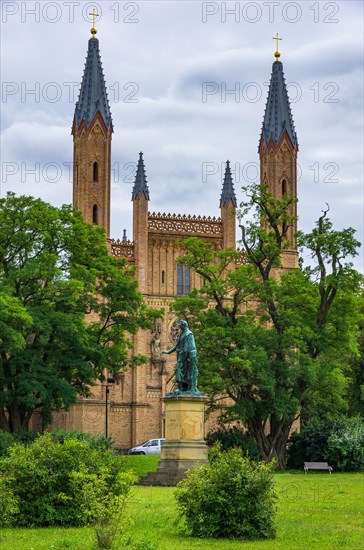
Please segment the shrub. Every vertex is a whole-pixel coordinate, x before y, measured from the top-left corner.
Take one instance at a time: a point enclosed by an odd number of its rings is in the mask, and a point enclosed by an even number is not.
[[[88,445],[90,449],[105,450],[112,449],[113,441],[111,436],[106,437],[105,434],[95,435],[77,430],[67,431],[59,428],[51,432],[52,438],[62,443],[71,438],[73,439],[77,439],[84,442]]]
[[[104,435],[95,435],[77,430],[67,431],[60,429],[56,429],[50,434],[53,439],[61,443],[68,439],[77,439],[83,441],[88,445],[90,449],[106,450],[112,448],[113,440],[111,436],[107,437]],[[35,441],[35,440],[42,435],[38,432],[26,431],[19,433],[9,433],[0,430],[0,457],[7,454],[9,447],[16,443],[23,443],[27,445]]]
[[[301,426],[301,431],[293,433],[289,440],[287,452],[287,467],[294,469],[303,469],[304,463],[306,461],[323,461],[324,459],[327,448],[327,442],[334,425],[333,421],[319,421],[317,420]]]
[[[15,441],[13,436],[10,433],[0,430],[0,457],[4,456],[7,452],[10,446],[14,444]]]
[[[80,507],[90,523],[94,526],[98,548],[106,549],[111,548],[116,538],[119,537],[130,523],[130,519],[126,514],[126,508],[130,495],[131,489],[137,478],[131,471],[125,472],[119,472],[115,478],[111,479],[107,470],[103,469],[99,475],[91,474],[84,470],[77,472],[73,472],[72,476],[75,492],[78,496]]]
[[[187,472],[187,478],[179,483],[175,493],[180,521],[184,521],[187,529],[193,536],[222,538],[235,537],[247,539],[265,539],[274,537],[275,533],[276,496],[273,485],[273,471],[274,465],[251,461],[248,457],[244,457],[240,449],[233,449],[224,453],[218,444],[210,452],[210,463],[206,465],[198,465]]]
[[[343,426],[334,431],[329,437],[327,443],[326,458],[335,469],[339,471],[359,471],[364,469],[364,423],[359,417],[348,418]]]
[[[87,443],[74,438],[66,438],[63,444],[54,441],[50,434],[45,434],[27,446],[16,443],[8,449],[8,454],[0,460],[0,476],[12,492],[19,505],[19,509],[16,520],[17,526],[84,525],[88,520],[88,516],[81,504],[74,482],[74,472],[83,472],[88,475],[107,476],[111,488],[117,482],[118,476],[125,468],[125,457],[117,456],[111,451],[102,451],[95,449],[91,449]]]
[[[220,442],[222,450],[228,450],[235,447],[242,449],[253,460],[259,460],[260,456],[253,436],[246,431],[236,426],[228,428],[227,429],[223,427],[209,433],[206,438],[207,445],[210,447]]]
[[[333,467],[335,471],[357,471],[364,468],[364,458],[363,454],[364,442],[364,421],[359,417],[348,418],[343,417],[339,419],[331,420],[315,421],[302,426],[301,432],[292,434],[289,443],[287,454],[287,464],[288,468],[302,469],[304,461],[326,461]]]
[[[5,526],[12,525],[14,522],[19,510],[18,506],[18,502],[11,488],[11,483],[7,480],[0,477],[0,526]]]
[[[13,444],[18,443],[22,443],[26,445],[31,443],[41,435],[38,432],[26,431],[19,433],[11,433],[0,430],[0,458],[7,454],[8,450]]]

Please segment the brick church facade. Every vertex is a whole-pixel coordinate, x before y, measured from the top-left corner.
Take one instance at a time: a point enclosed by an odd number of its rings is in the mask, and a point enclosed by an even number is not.
[[[133,241],[128,241],[125,237],[115,240],[110,238],[110,178],[113,125],[96,34],[94,27],[88,45],[88,52],[78,101],[76,105],[72,130],[74,146],[73,206],[82,212],[86,221],[105,227],[111,255],[127,258],[128,262],[135,267],[140,290],[149,307],[164,308],[165,318],[157,322],[152,330],[137,333],[133,341],[135,353],[144,355],[149,359],[146,364],[119,376],[116,384],[101,384],[93,389],[93,396],[88,399],[81,399],[67,411],[54,414],[54,420],[50,428],[78,429],[94,433],[104,433],[107,406],[108,428],[118,447],[125,449],[151,438],[164,436],[164,412],[162,398],[173,386],[174,356],[161,356],[161,350],[170,347],[176,337],[176,318],[169,308],[176,295],[183,295],[200,285],[199,277],[178,261],[181,251],[176,242],[192,236],[205,239],[218,249],[236,247],[236,210],[237,204],[229,162],[227,162],[220,200],[219,217],[188,216],[174,213],[164,214],[151,212],[149,206],[151,193],[158,193],[158,188],[149,191],[142,152],[140,154],[132,194],[133,224]],[[298,146],[279,51],[275,55],[259,146],[261,182],[268,182],[277,199],[285,193],[297,195],[297,158]],[[294,245],[284,253],[284,268],[297,268],[297,253]],[[290,242],[294,243],[295,228],[291,228]],[[291,214],[296,215],[294,205]]]

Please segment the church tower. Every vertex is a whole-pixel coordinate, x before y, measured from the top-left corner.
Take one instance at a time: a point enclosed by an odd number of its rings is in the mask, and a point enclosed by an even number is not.
[[[271,191],[277,200],[287,193],[297,198],[297,163],[298,143],[292,116],[285,80],[282,63],[279,59],[278,42],[279,38],[277,34],[277,49],[275,53],[276,60],[273,65],[259,146],[260,166],[260,182],[269,185]],[[287,237],[290,243],[290,248],[283,253],[283,267],[290,268],[298,267],[298,260],[295,235],[298,225],[294,223],[288,230]],[[297,207],[295,202],[290,208],[289,214],[297,217]]]
[[[232,178],[229,159],[227,160],[226,165],[222,190],[220,201],[220,206],[223,237],[223,249],[231,248],[235,249],[236,245],[236,211],[237,203]]]
[[[79,97],[76,105],[72,130],[74,145],[73,174],[73,207],[82,212],[86,221],[104,227],[108,238],[110,230],[110,179],[111,157],[111,143],[113,127],[99,49],[99,42],[96,36],[95,20],[91,32],[92,36],[89,40],[86,62]]]
[[[147,293],[148,274],[148,202],[150,198],[142,152],[140,152],[135,180],[132,192],[133,210],[133,237],[135,258],[135,262],[137,266],[137,275],[139,286],[139,290],[143,293]]]

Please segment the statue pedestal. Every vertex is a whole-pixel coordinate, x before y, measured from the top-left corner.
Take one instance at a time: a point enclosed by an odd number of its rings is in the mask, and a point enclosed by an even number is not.
[[[166,410],[166,438],[161,451],[161,458],[156,471],[141,479],[139,483],[143,485],[153,485],[174,486],[184,477],[187,469],[198,463],[208,463],[208,450],[204,438],[204,420],[205,404],[209,398],[205,396],[182,395],[173,395],[163,398]]]

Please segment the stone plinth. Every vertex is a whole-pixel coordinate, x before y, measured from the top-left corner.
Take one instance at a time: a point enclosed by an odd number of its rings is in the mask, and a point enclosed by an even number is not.
[[[166,439],[163,445],[157,471],[146,476],[139,481],[141,485],[159,485],[172,486],[177,484],[185,475],[186,470],[198,463],[208,463],[208,450],[204,438],[204,421],[205,403],[209,399],[205,396],[194,396],[181,394],[168,396],[163,399],[166,410]]]

